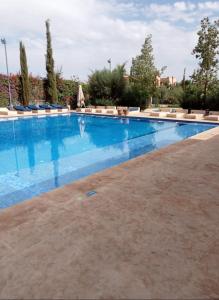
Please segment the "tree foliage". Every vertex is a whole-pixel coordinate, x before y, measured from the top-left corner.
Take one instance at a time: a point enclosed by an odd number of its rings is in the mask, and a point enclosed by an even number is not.
[[[183,108],[199,109],[203,108],[201,102],[201,88],[191,82],[189,82],[185,87],[182,99],[181,99],[180,103]]]
[[[155,67],[154,60],[152,42],[152,36],[148,35],[146,38],[141,50],[141,54],[132,59],[132,64],[130,72],[131,81],[132,81],[138,85],[141,89],[147,91],[148,94],[152,97],[155,91],[156,88],[155,83],[157,74],[158,76],[158,71]]]
[[[46,29],[47,45],[46,62],[47,78],[45,86],[45,90],[48,101],[52,103],[55,102],[57,102],[58,99],[56,81],[56,75],[54,69],[54,63],[52,45],[51,41],[50,24],[48,19],[45,23],[46,23]]]
[[[21,77],[21,100],[23,105],[28,105],[30,100],[30,87],[28,71],[27,61],[25,47],[23,43],[21,41],[20,44],[20,59]]]
[[[73,103],[76,98],[78,90],[79,80],[79,79],[74,77],[74,78],[67,80],[63,78],[62,74],[62,70],[60,70],[56,72],[57,91],[58,97],[58,102],[65,105],[68,104],[69,104],[72,106],[77,103]]]
[[[212,25],[208,17],[201,20],[201,28],[198,32],[198,42],[193,51],[193,53],[199,61],[199,67],[192,76],[193,82],[198,85],[201,89],[203,96],[202,95],[203,102],[203,106],[205,106],[210,86],[211,87],[216,82],[218,67],[218,61],[217,56],[219,53],[218,48],[219,50],[219,20],[215,21]]]
[[[136,83],[130,82],[126,87],[125,91],[121,100],[119,104],[125,106],[135,107],[139,107],[143,110],[145,109],[147,105],[146,100],[147,99],[149,98],[149,95],[146,89],[142,89],[142,86],[138,83]]]
[[[219,81],[218,79],[216,83],[210,91],[208,96],[207,99],[207,107],[211,110],[218,110],[219,112]]]
[[[0,74],[0,107],[4,107],[8,105],[9,103],[8,81],[8,77],[6,75]],[[12,99],[13,103],[16,103],[20,97],[19,98],[21,86],[20,77],[19,75],[13,75],[13,73],[10,77],[11,89]]]
[[[175,86],[168,86],[162,85],[164,86],[157,87],[155,95],[155,103],[159,104],[163,104],[180,105],[178,104],[182,101],[183,95],[183,89],[181,85],[179,84]]]
[[[89,77],[89,93],[91,98],[94,99],[109,99],[113,101],[115,103],[119,101],[119,100],[122,96],[125,90],[126,85],[126,81],[124,77],[126,71],[125,70],[125,64],[121,64],[123,65],[118,65],[112,72],[108,69],[98,70],[92,73]]]

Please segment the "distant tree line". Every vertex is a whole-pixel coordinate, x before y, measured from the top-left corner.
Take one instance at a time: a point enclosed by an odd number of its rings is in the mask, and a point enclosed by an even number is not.
[[[161,86],[156,86],[156,77],[162,75],[166,67],[159,70],[155,67],[152,44],[152,39],[151,35],[147,36],[141,50],[141,53],[132,60],[132,64],[128,82],[123,75],[126,73],[124,65],[116,67],[112,73],[108,70],[95,71],[89,78],[89,89],[91,97],[91,103],[99,102],[101,98],[102,104],[106,98],[108,103],[122,105],[139,106],[143,109],[150,105],[152,101],[156,105],[164,104],[181,106],[187,108],[219,110],[219,91],[218,68],[219,40],[219,19],[212,24],[208,18],[204,18],[201,22],[201,28],[198,32],[198,42],[192,53],[198,61],[198,70],[197,68],[187,81],[185,77],[185,71],[181,82],[177,83],[176,86],[165,85]],[[115,75],[119,76],[119,80],[120,84],[117,84],[117,98],[112,88]],[[123,72],[117,72],[122,68]]]

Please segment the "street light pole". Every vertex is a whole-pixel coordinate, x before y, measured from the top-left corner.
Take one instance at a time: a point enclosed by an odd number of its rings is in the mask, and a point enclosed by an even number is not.
[[[11,110],[13,108],[12,101],[11,90],[10,79],[9,75],[8,62],[7,53],[6,40],[4,37],[2,40],[1,38],[1,42],[4,46],[5,52],[6,68],[7,72],[8,83],[9,99],[9,106]]]
[[[111,71],[111,59],[112,58],[108,59],[108,61],[107,62],[109,63],[110,73]]]

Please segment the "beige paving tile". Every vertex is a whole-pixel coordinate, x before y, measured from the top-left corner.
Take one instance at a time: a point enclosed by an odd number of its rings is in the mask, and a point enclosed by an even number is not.
[[[189,139],[166,148],[134,159],[118,166],[90,176],[67,186],[5,210],[0,213],[0,299],[10,298],[35,299],[74,299],[78,298],[89,299],[143,299],[147,298],[166,299],[207,299],[219,297],[219,217],[219,150],[218,152],[219,136],[215,135],[207,139]],[[91,197],[87,197],[86,192],[94,189],[97,193]]]

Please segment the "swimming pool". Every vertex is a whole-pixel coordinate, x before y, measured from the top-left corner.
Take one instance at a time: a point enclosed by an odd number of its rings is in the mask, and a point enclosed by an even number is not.
[[[215,124],[188,122],[163,121],[141,118],[129,118],[89,115],[85,115],[73,113],[69,114],[42,116],[26,117],[10,119],[0,119],[0,208],[6,208],[24,200],[61,186],[68,183],[88,175],[120,163],[142,154],[164,147],[216,126]]]

